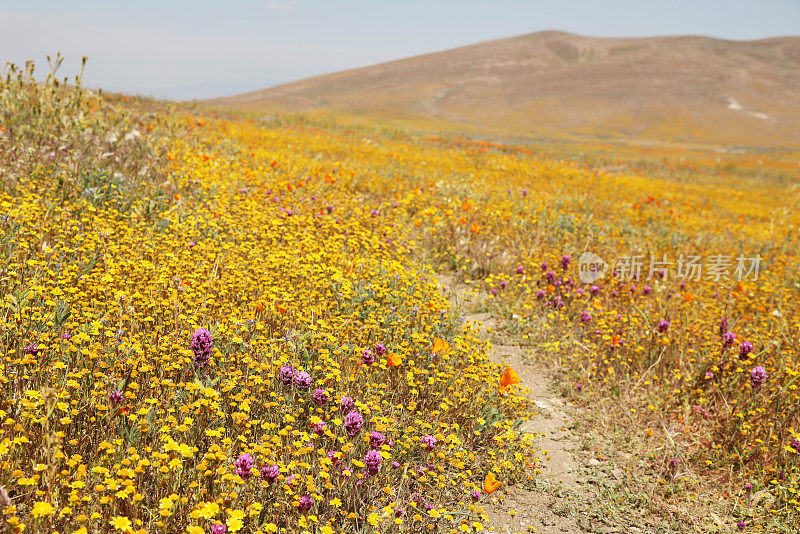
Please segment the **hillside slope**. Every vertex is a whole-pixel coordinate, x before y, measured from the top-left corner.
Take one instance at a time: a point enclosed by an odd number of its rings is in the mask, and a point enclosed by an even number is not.
[[[549,31],[488,42],[382,64],[310,78],[251,93],[208,101],[212,105],[274,111],[329,111],[342,114],[455,123],[468,127],[519,135],[563,135],[765,146],[800,145],[800,37],[784,37],[758,41],[738,42],[693,36],[638,38],[596,38]]]

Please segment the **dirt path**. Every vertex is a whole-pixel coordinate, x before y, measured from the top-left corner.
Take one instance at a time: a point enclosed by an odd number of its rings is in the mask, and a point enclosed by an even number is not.
[[[482,302],[486,296],[467,285],[459,284],[452,275],[436,275],[442,291],[467,324],[471,324],[482,338],[492,342],[490,357],[494,363],[511,366],[520,376],[521,384],[530,391],[528,397],[535,407],[522,431],[532,433],[541,451],[541,463],[532,483],[522,483],[512,487],[505,486],[483,499],[490,529],[500,534],[530,533],[543,534],[582,533],[613,534],[668,534],[690,532],[728,532],[736,520],[709,511],[706,501],[684,509],[668,506],[648,477],[650,463],[642,453],[630,448],[631,437],[615,435],[615,428],[599,414],[575,405],[557,392],[557,381],[543,362],[518,345],[499,320],[488,313],[479,313],[486,309]]]
[[[543,463],[534,487],[527,489],[519,487],[502,487],[486,500],[486,511],[490,519],[489,526],[496,532],[503,534],[522,532],[535,532],[539,534],[556,534],[588,532],[577,524],[572,512],[583,502],[594,497],[595,492],[581,480],[581,474],[598,463],[594,458],[580,460],[580,438],[570,429],[574,426],[571,414],[572,405],[553,391],[553,380],[545,370],[531,361],[519,347],[511,344],[497,344],[495,335],[497,321],[488,313],[468,313],[478,302],[469,295],[469,288],[457,285],[452,276],[438,275],[438,280],[448,298],[455,307],[465,312],[464,321],[474,326],[484,338],[495,341],[490,356],[493,362],[510,366],[520,375],[521,385],[531,390],[529,396],[537,408],[523,430],[535,435],[543,454]]]

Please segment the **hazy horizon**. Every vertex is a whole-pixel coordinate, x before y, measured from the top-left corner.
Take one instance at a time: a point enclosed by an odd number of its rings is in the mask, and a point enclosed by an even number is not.
[[[546,2],[407,1],[400,4],[378,4],[359,1],[322,2],[309,0],[274,1],[242,0],[230,3],[144,0],[135,4],[110,4],[94,0],[64,4],[50,1],[14,2],[0,0],[0,63],[36,60],[39,73],[47,71],[45,56],[60,51],[67,57],[60,75],[75,75],[82,55],[90,57],[83,81],[87,87],[173,99],[207,98],[242,93],[316,75],[364,66],[486,41],[549,30],[601,37],[643,37],[673,35],[698,35],[733,40],[751,40],[800,34],[800,1],[789,0],[760,3],[718,0],[699,2],[678,1],[669,4],[616,0],[601,4],[585,0],[556,5]]]

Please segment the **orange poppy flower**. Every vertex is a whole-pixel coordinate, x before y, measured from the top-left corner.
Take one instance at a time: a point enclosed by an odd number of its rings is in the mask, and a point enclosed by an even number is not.
[[[518,374],[510,367],[507,367],[500,377],[500,384],[503,388],[520,383],[520,379]]]
[[[387,365],[390,367],[396,367],[402,364],[403,360],[401,356],[395,353],[388,353],[387,358]]]
[[[485,493],[489,494],[497,490],[501,486],[501,482],[496,479],[494,473],[489,472],[486,476],[484,483],[484,489]]]
[[[449,351],[450,348],[448,343],[444,340],[440,338],[435,338],[433,344],[433,352],[440,355],[445,354]]]

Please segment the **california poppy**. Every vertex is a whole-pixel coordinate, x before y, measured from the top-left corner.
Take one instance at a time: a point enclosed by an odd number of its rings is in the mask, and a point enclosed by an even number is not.
[[[440,338],[435,338],[433,344],[433,352],[440,355],[448,352],[450,347],[448,343],[444,340]]]
[[[486,476],[484,483],[484,490],[486,494],[491,493],[498,489],[501,485],[501,482],[496,479],[494,473],[489,472]]]
[[[503,388],[520,383],[520,379],[518,374],[510,367],[507,367],[500,377],[500,384]]]
[[[387,363],[389,367],[395,367],[401,365],[403,360],[401,356],[395,353],[387,353]]]

